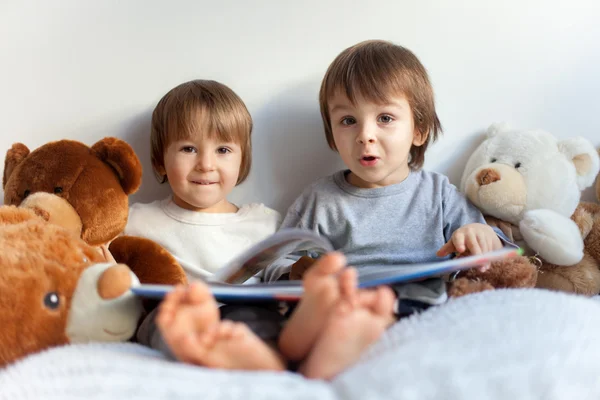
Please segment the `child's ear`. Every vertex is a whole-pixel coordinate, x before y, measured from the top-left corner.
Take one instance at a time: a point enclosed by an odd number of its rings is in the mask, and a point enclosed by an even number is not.
[[[159,166],[153,165],[153,171],[156,178],[159,182],[160,183],[164,183],[167,181],[167,177],[166,170],[164,166]]]
[[[427,140],[428,136],[428,132],[424,133],[422,133],[417,129],[415,127],[415,131],[414,131],[412,144],[415,146],[420,146],[424,144]]]

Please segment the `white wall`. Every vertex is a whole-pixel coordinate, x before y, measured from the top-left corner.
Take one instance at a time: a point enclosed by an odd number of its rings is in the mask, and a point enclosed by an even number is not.
[[[547,129],[562,138],[581,134],[600,147],[600,8],[598,0],[411,1],[399,0],[353,2],[349,0],[257,1],[146,1],[20,1],[0,1],[0,108],[2,117],[0,143],[2,157],[13,142],[21,141],[33,148],[53,139],[72,138],[91,144],[105,136],[118,136],[132,144],[145,165],[143,187],[133,200],[148,201],[168,193],[156,183],[150,169],[148,136],[151,110],[161,96],[174,85],[195,78],[212,78],[228,84],[245,100],[255,120],[253,171],[248,181],[236,190],[231,200],[238,202],[261,201],[283,211],[308,182],[342,167],[335,154],[329,151],[323,137],[317,101],[318,86],[328,64],[342,49],[364,39],[383,38],[407,46],[415,52],[429,70],[436,91],[438,111],[445,129],[445,137],[429,151],[426,167],[447,173],[456,184],[468,154],[480,140],[482,131],[491,123],[502,119],[521,127]]]

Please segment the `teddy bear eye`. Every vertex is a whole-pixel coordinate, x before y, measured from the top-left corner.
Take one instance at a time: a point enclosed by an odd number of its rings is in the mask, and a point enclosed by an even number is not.
[[[494,163],[498,160],[495,158],[491,158],[490,162],[493,163]]]
[[[25,197],[29,196],[30,192],[30,190],[25,190],[23,194],[23,198],[27,198]]]
[[[54,189],[54,193],[57,194],[59,194],[63,192],[63,188],[61,187],[55,187]]]
[[[521,167],[521,163],[520,162],[516,162],[518,163],[515,163],[514,167],[517,168]]]
[[[45,295],[44,300],[44,305],[48,308],[53,310],[58,308],[60,304],[60,300],[58,294],[55,292],[50,292]]]

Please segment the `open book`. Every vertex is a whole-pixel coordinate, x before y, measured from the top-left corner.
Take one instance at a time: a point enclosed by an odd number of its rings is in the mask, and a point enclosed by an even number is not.
[[[267,283],[242,284],[280,259],[304,251],[321,254],[333,251],[333,246],[327,239],[311,231],[296,229],[283,229],[255,245],[222,267],[207,284],[218,302],[264,300],[297,301],[302,297],[303,289],[301,281],[283,281]],[[412,282],[484,265],[493,261],[521,255],[523,251],[519,248],[507,247],[502,249],[484,254],[428,263],[387,266],[379,268],[370,267],[366,272],[359,272],[359,287],[366,288],[395,283]],[[160,299],[173,289],[173,286],[144,284],[131,289],[137,296]]]

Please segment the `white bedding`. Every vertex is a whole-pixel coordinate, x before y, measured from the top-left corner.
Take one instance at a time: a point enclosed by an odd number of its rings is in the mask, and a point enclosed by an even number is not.
[[[600,399],[600,301],[537,290],[504,290],[484,293],[454,300],[445,305],[397,323],[365,355],[362,361],[330,383],[306,380],[291,373],[261,373],[216,371],[170,362],[157,353],[133,344],[98,344],[66,346],[32,356],[0,372],[0,399],[172,399],[176,398],[211,399],[378,399],[382,398],[407,399]]]

